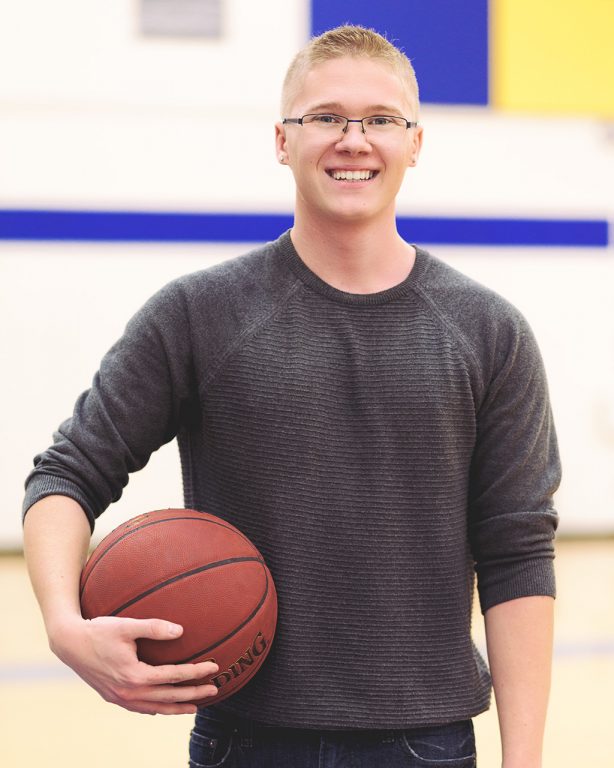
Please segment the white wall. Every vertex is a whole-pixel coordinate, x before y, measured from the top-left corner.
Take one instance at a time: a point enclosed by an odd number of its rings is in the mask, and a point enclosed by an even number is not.
[[[137,210],[291,211],[294,187],[288,170],[275,163],[272,126],[278,115],[278,94],[285,67],[306,36],[307,16],[304,2],[226,0],[225,39],[215,42],[145,40],[137,34],[136,0],[59,1],[52,3],[0,0],[0,207],[101,208]],[[170,278],[244,251],[247,246],[104,245],[8,243],[0,244],[0,429],[2,437],[0,460],[0,546],[17,546],[20,539],[19,511],[23,481],[35,452],[47,446],[52,431],[70,411],[76,395],[88,384],[102,354],[145,298]],[[566,531],[614,530],[614,399],[611,387],[614,371],[614,323],[609,294],[614,283],[613,249],[478,249],[439,247],[434,252],[511,299],[525,312],[536,332],[546,360],[565,467],[565,481],[557,499]],[[402,214],[585,217],[614,218],[614,147],[609,127],[595,120],[500,115],[486,109],[424,108],[425,144],[419,167],[409,175],[398,202]],[[100,521],[100,535],[124,518],[150,508],[182,504],[175,447],[167,447],[132,481],[121,502]]]

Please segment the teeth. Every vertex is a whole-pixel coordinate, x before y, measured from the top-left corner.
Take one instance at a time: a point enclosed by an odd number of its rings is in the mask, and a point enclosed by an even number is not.
[[[371,179],[375,172],[368,170],[357,170],[353,171],[347,170],[333,170],[332,175],[335,180],[358,181],[362,181]]]

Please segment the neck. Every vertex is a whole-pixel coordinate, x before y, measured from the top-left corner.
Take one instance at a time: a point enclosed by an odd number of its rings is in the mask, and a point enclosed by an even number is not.
[[[307,217],[297,215],[291,234],[292,241],[303,262],[324,281],[333,287],[346,292],[358,294],[376,293],[394,287],[407,278],[415,262],[415,249],[403,240],[397,232],[394,214],[390,220],[379,222],[364,222],[331,220],[330,224],[312,221]]]

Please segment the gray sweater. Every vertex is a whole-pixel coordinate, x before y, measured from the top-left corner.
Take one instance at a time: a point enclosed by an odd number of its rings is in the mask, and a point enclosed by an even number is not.
[[[123,336],[104,357],[91,389],[79,397],[72,418],[62,424],[51,447],[37,457],[28,481],[25,508],[50,493],[66,494],[81,503],[92,521],[120,496],[130,473],[144,467],[153,450],[177,437],[181,457],[186,506],[208,511],[232,522],[255,542],[271,569],[279,594],[279,628],[271,653],[259,675],[222,707],[266,723],[311,728],[398,728],[450,722],[476,715],[489,706],[490,675],[470,639],[471,609],[476,572],[482,610],[524,595],[554,595],[553,544],[556,516],[551,502],[561,474],[544,373],[536,342],[523,317],[503,299],[419,249],[412,274],[398,286],[376,294],[354,295],[331,288],[304,265],[286,233],[277,241],[217,267],[180,278],[163,288],[131,320]]]

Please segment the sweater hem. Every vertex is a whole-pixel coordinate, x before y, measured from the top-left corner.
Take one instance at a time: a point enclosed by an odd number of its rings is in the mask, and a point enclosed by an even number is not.
[[[490,709],[491,693],[489,688],[487,698],[474,706],[442,713],[425,712],[419,715],[409,714],[405,717],[385,718],[376,715],[364,720],[346,712],[346,718],[338,719],[333,715],[324,715],[320,714],[319,718],[293,716],[286,711],[282,714],[271,713],[267,716],[260,711],[253,712],[250,710],[232,706],[230,702],[216,706],[211,704],[213,709],[233,717],[271,727],[290,728],[309,730],[344,731],[393,730],[403,730],[441,726],[474,718]]]

